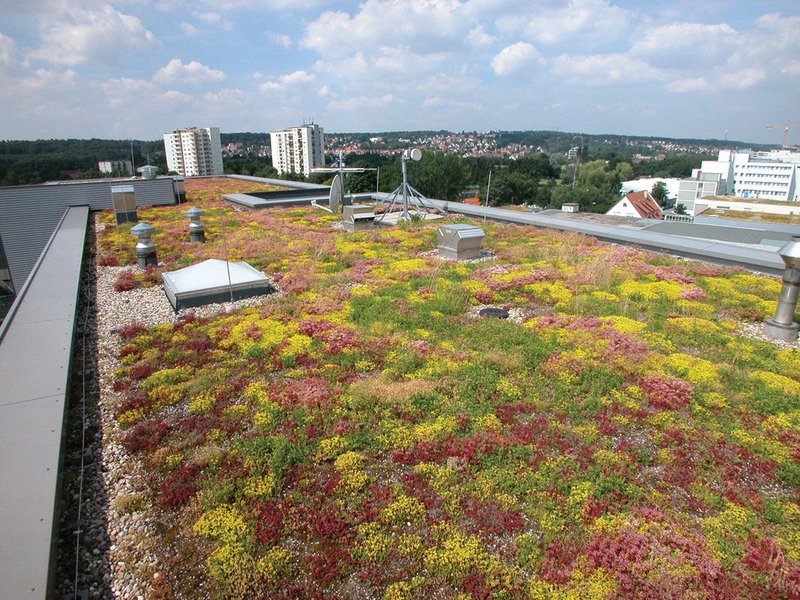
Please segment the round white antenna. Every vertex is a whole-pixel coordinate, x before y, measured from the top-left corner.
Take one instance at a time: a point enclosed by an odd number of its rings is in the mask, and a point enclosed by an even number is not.
[[[412,149],[408,149],[403,153],[407,156],[405,157],[416,162],[420,161],[422,157],[422,151],[418,148],[414,148]]]

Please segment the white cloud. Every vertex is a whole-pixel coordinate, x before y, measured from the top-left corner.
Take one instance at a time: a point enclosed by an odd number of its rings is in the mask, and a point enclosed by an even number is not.
[[[478,25],[472,28],[468,33],[467,38],[472,45],[479,46],[487,46],[494,42],[496,38],[486,33],[482,25]]]
[[[404,47],[419,53],[435,52],[444,50],[453,51],[463,46],[470,30],[474,26],[459,0],[367,0],[359,6],[359,10],[352,16],[342,11],[330,11],[323,13],[306,27],[306,32],[301,42],[302,47],[316,50],[324,56],[339,56],[380,47]]]
[[[36,69],[30,76],[23,78],[20,82],[20,87],[34,91],[41,91],[46,90],[52,92],[57,90],[60,93],[66,90],[75,88],[78,81],[78,77],[76,72],[70,69],[63,71],[44,69]]]
[[[329,0],[205,0],[204,4],[211,6],[223,11],[230,11],[243,8],[263,8],[276,11],[284,11],[288,9],[308,9],[322,6],[329,3]]]
[[[205,23],[210,24],[215,24],[221,20],[221,15],[215,12],[203,12],[196,15],[197,19]]]
[[[398,98],[390,94],[385,94],[379,97],[367,96],[350,97],[342,100],[335,100],[330,102],[327,107],[330,110],[334,110],[350,112],[362,111],[385,107],[399,102]]]
[[[183,22],[179,25],[184,34],[189,35],[196,35],[200,32],[198,28],[189,23]]]
[[[738,89],[742,90],[754,87],[766,79],[767,75],[762,69],[756,68],[747,68],[733,72],[724,74],[720,78],[720,85],[725,88]]]
[[[555,74],[566,79],[569,83],[602,86],[612,84],[635,84],[648,81],[663,79],[665,75],[642,60],[624,54],[616,53],[603,55],[562,55],[557,57],[553,64],[553,70]]]
[[[608,0],[564,0],[547,3],[525,3],[508,12],[498,18],[498,26],[503,30],[510,32],[522,32],[530,39],[540,44],[547,45],[566,43],[577,46],[588,46],[607,43],[611,40],[618,39],[629,30],[634,13],[613,4]]]
[[[182,83],[183,84],[198,84],[216,81],[220,81],[225,79],[225,73],[220,70],[216,70],[196,61],[192,61],[185,64],[178,58],[170,60],[168,64],[157,71],[154,75],[153,80],[159,83],[164,84]]]
[[[763,30],[767,37],[766,43],[776,50],[787,50],[800,51],[800,35],[797,34],[800,29],[800,16],[788,16],[777,13],[770,13],[761,16],[756,21],[756,25],[759,29]]]
[[[433,108],[441,106],[444,104],[444,100],[439,96],[434,97],[426,98],[422,104],[424,108]]]
[[[266,35],[269,40],[274,44],[281,46],[284,48],[289,48],[291,45],[291,39],[289,35],[279,33],[275,32],[267,32]]]
[[[789,75],[800,75],[800,60],[794,60],[787,64],[781,71],[783,73]]]
[[[203,99],[204,104],[220,107],[229,111],[231,107],[240,105],[244,103],[246,99],[246,95],[243,90],[236,88],[229,88],[204,94]]]
[[[677,93],[683,93],[709,90],[711,87],[705,77],[696,77],[694,78],[687,78],[679,79],[673,82],[668,83],[665,87],[669,91]]]
[[[184,103],[188,103],[192,101],[192,96],[184,93],[177,90],[169,90],[163,93],[162,98],[167,101],[173,102]]]
[[[329,97],[333,94],[332,93],[328,85],[324,84],[318,89],[317,94],[321,97]]]
[[[83,9],[73,3],[64,0],[54,5],[52,10],[42,14],[40,18],[40,33],[43,43],[41,47],[29,53],[28,58],[42,60],[56,64],[74,66],[94,60],[109,63],[113,63],[126,57],[131,49],[139,49],[147,46],[155,40],[153,34],[145,28],[138,17],[119,12],[108,4],[100,4],[95,8]]]
[[[676,22],[651,29],[634,43],[631,50],[634,55],[645,57],[653,64],[683,68],[701,67],[715,65],[726,60],[741,42],[740,34],[727,24],[708,24]]]
[[[277,81],[268,81],[261,84],[258,88],[263,92],[282,92],[315,82],[316,77],[313,73],[309,73],[303,70],[299,70],[292,73],[281,75]]]
[[[0,64],[10,64],[15,60],[16,54],[16,45],[14,40],[10,37],[0,33]]]
[[[146,97],[155,98],[158,94],[155,84],[147,80],[128,78],[114,78],[102,84],[102,88],[106,95],[108,105],[113,109],[121,109],[128,110],[140,100]]]
[[[542,64],[543,61],[539,52],[532,44],[525,42],[519,42],[502,49],[492,60],[492,67],[495,73],[499,76],[508,76],[518,71],[535,63]]]

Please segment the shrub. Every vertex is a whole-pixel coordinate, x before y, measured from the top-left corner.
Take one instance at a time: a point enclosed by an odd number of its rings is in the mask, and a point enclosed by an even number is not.
[[[157,421],[152,421],[140,422],[126,432],[122,439],[121,443],[129,453],[136,453],[145,450],[149,450],[154,448],[160,443],[161,439],[169,433],[171,427],[164,421],[161,420]]]
[[[160,495],[159,502],[171,508],[175,508],[183,504],[198,492],[195,481],[202,469],[198,464],[182,465],[168,475],[164,481],[160,484],[159,489]]]
[[[113,285],[114,290],[118,292],[123,292],[133,290],[137,285],[137,283],[132,272],[128,270],[123,270],[118,276]]]
[[[103,254],[99,256],[98,261],[98,266],[118,266],[119,262],[116,256],[112,254]]]
[[[133,338],[146,331],[147,327],[139,321],[132,321],[127,323],[118,329],[117,332],[121,338],[125,340]]]
[[[641,388],[647,393],[649,401],[655,408],[672,410],[682,408],[686,406],[692,401],[695,392],[694,388],[690,383],[674,377],[667,377],[653,376],[644,378],[641,383]]]

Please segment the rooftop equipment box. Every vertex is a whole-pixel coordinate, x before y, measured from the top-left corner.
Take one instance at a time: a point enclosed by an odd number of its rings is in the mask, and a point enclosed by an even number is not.
[[[481,255],[483,238],[485,234],[482,228],[476,226],[464,224],[441,226],[437,232],[437,249],[441,258],[452,260],[467,260],[477,258]]]
[[[112,203],[115,213],[117,225],[130,222],[135,223],[138,221],[134,188],[132,185],[111,186]]]
[[[369,229],[374,225],[375,218],[374,205],[347,205],[343,207],[343,218],[342,222],[345,229],[349,232],[364,230]]]

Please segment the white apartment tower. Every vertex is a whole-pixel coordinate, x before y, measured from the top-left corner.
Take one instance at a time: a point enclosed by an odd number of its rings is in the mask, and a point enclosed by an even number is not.
[[[223,168],[219,128],[215,127],[191,128],[177,130],[171,133],[164,134],[164,139],[168,170],[176,172],[184,176],[217,176],[223,174]]]
[[[313,168],[324,166],[324,135],[323,128],[314,124],[309,124],[270,133],[273,166],[279,174],[290,173],[301,173],[307,177]]]

